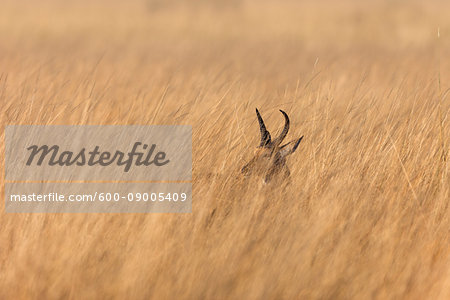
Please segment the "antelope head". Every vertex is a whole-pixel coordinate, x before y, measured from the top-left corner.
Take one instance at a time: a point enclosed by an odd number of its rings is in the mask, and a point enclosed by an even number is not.
[[[279,136],[272,140],[271,136],[265,125],[263,120],[257,108],[256,113],[259,124],[261,138],[259,146],[256,148],[254,157],[240,170],[246,176],[253,174],[263,177],[265,183],[267,183],[276,177],[284,179],[288,178],[290,176],[290,172],[285,159],[297,149],[303,137],[302,135],[300,138],[281,145],[289,130],[290,123],[288,115],[282,110],[279,111],[283,114],[285,120],[285,124],[283,129]]]

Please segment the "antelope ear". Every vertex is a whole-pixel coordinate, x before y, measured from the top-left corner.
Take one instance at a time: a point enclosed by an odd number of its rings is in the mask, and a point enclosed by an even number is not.
[[[303,136],[298,139],[299,140],[294,140],[280,147],[280,148],[279,152],[281,157],[285,157],[295,152],[298,147],[300,143],[303,138]]]

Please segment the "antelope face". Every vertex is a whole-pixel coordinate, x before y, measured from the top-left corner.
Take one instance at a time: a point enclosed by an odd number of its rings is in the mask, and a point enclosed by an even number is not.
[[[241,170],[242,173],[247,176],[253,174],[263,177],[265,184],[275,178],[287,179],[290,175],[290,171],[286,163],[286,158],[296,150],[303,137],[303,136],[298,139],[289,142],[283,145],[281,145],[289,130],[290,123],[288,115],[284,111],[280,110],[285,119],[285,124],[283,130],[279,136],[272,141],[269,131],[266,128],[263,120],[257,108],[256,112],[259,124],[261,137],[260,145],[256,148],[254,156]]]

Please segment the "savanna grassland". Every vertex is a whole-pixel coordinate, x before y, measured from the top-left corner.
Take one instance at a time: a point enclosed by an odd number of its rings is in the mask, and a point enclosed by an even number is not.
[[[0,216],[0,299],[409,299],[450,299],[450,183],[449,170],[450,4],[443,1],[219,1],[2,1],[0,5],[0,96],[1,152],[4,157],[4,129],[6,124],[189,124],[193,126],[193,209],[191,214],[5,214],[3,204]],[[261,186],[259,178],[241,179],[239,170],[251,157],[260,137],[254,110],[257,106],[274,134],[282,128],[283,118],[278,109],[286,110],[292,120],[288,140],[305,135],[299,149],[288,158],[292,182],[288,185]]]

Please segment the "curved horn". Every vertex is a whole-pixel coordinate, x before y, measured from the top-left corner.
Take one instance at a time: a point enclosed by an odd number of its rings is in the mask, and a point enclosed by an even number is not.
[[[263,120],[257,108],[256,107],[256,112],[260,128],[261,140],[259,147],[263,147],[269,145],[271,142],[271,137],[269,132],[266,128]]]
[[[290,122],[288,115],[282,110],[279,111],[283,114],[283,115],[285,119],[285,124],[283,130],[278,137],[274,140],[273,144],[277,147],[283,141],[287,134],[289,130]]]

